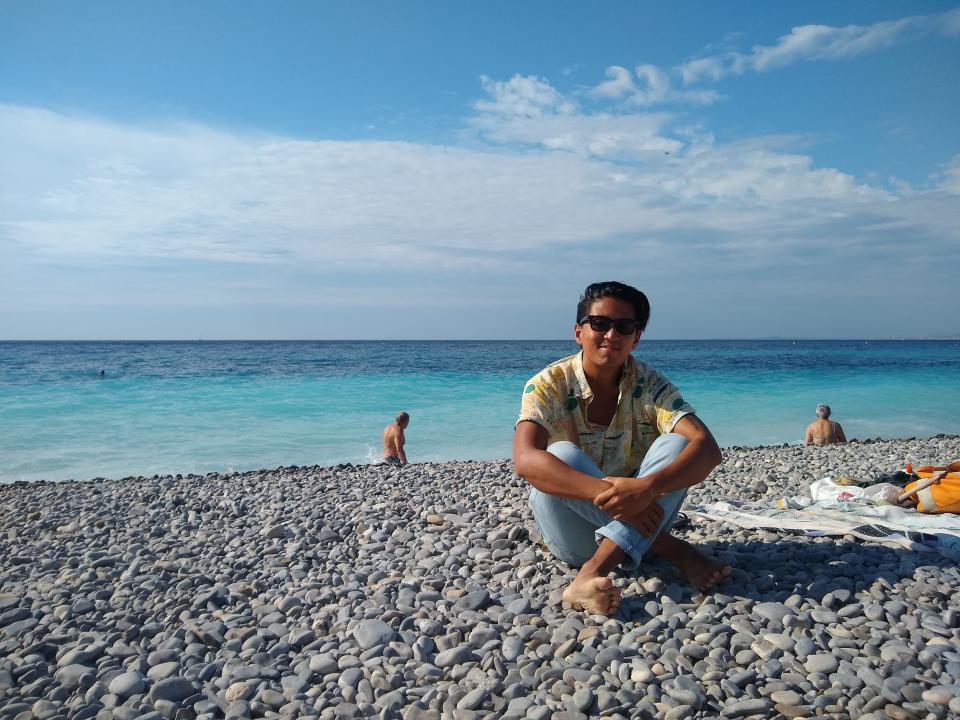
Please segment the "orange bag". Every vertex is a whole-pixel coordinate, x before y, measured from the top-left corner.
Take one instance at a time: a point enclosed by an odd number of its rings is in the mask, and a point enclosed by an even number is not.
[[[906,485],[900,498],[909,497],[916,500],[918,511],[925,513],[960,513],[960,461],[955,461],[946,466],[924,466],[913,469],[908,463],[906,470],[915,473],[920,479]]]

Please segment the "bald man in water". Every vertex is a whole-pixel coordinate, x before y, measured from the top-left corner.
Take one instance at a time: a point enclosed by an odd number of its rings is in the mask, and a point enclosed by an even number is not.
[[[409,414],[405,412],[399,412],[394,423],[387,426],[383,432],[383,461],[388,464],[398,466],[407,464],[407,458],[404,451],[405,439],[404,431],[409,423]]]

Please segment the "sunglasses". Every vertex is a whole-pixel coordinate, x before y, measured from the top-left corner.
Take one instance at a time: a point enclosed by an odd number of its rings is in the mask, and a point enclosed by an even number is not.
[[[588,322],[592,330],[599,333],[607,333],[612,326],[619,335],[631,335],[639,329],[639,325],[638,321],[634,319],[622,318],[614,319],[606,316],[598,315],[589,315],[579,320],[578,324],[582,325]]]

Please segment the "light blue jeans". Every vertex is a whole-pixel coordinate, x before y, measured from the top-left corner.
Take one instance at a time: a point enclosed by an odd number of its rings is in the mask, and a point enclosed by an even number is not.
[[[603,537],[609,538],[628,554],[628,560],[621,564],[630,571],[638,568],[643,556],[660,533],[671,529],[686,495],[686,488],[664,494],[656,501],[663,510],[663,518],[655,533],[649,538],[645,537],[629,524],[613,519],[591,501],[559,497],[531,488],[529,502],[544,539],[554,556],[575,567],[581,566],[594,555]],[[687,439],[678,434],[666,434],[657,438],[651,446],[635,476],[640,477],[667,466],[675,460],[687,443]],[[548,446],[547,451],[578,471],[600,478],[606,477],[598,466],[574,443],[562,441]]]

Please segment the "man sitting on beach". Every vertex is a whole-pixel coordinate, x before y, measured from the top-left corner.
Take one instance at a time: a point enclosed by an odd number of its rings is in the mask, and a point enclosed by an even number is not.
[[[396,416],[395,422],[387,426],[383,432],[383,461],[387,464],[398,466],[404,465],[408,462],[404,450],[405,438],[404,431],[409,423],[409,414],[402,411]]]
[[[821,403],[816,406],[816,413],[817,419],[809,424],[806,429],[804,444],[823,445],[845,443],[846,439],[842,428],[839,423],[829,420],[832,411],[829,406]]]
[[[715,562],[670,532],[688,488],[702,481],[722,459],[717,443],[674,385],[652,368],[635,360],[631,355],[649,319],[649,303],[642,291],[615,281],[588,285],[578,305],[574,337],[582,352],[554,362],[526,383],[514,438],[513,456],[516,472],[531,484],[530,503],[545,542],[555,557],[581,569],[562,595],[574,608],[600,614],[615,614],[620,602],[620,592],[609,575],[618,564],[636,570],[648,549],[681,569],[692,584],[702,591],[731,573],[730,567]]]

